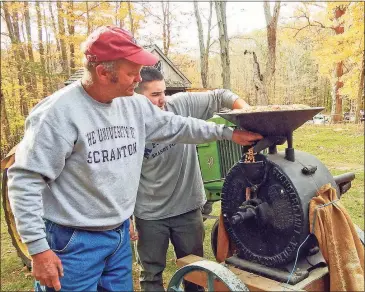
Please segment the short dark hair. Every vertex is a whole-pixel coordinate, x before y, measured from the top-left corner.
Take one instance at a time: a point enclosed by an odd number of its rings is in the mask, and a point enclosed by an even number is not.
[[[135,89],[136,93],[140,93],[144,90],[143,89],[144,84],[150,82],[155,81],[159,81],[164,80],[164,77],[161,72],[157,69],[153,67],[149,67],[147,66],[142,68],[140,73],[142,80]]]

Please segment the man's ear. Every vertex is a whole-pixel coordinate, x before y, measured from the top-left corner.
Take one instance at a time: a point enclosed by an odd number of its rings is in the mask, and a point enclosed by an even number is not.
[[[95,73],[97,77],[98,80],[103,84],[109,84],[110,78],[110,72],[106,70],[104,66],[100,64],[95,67]]]

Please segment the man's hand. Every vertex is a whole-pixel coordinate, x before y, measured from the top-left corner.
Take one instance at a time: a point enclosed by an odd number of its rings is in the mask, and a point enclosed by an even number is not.
[[[247,145],[251,145],[256,141],[260,140],[264,137],[263,136],[257,133],[249,132],[250,131],[239,130],[235,129],[233,132],[232,139],[232,141],[236,143],[237,144],[245,146]]]
[[[251,106],[242,99],[240,98],[237,99],[236,100],[233,104],[232,109],[232,110],[235,109],[239,109],[248,108]]]
[[[48,287],[53,288],[57,291],[61,290],[61,285],[58,277],[63,277],[63,269],[61,261],[57,256],[52,250],[48,250],[37,254],[32,255],[32,276],[37,280],[39,280],[40,284]]]

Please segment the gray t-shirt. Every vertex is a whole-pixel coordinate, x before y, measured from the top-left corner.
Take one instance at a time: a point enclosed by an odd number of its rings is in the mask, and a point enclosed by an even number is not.
[[[134,215],[140,219],[149,220],[157,220],[180,215],[203,206],[206,201],[204,189],[195,145],[168,143],[151,143],[146,145],[140,181]],[[185,117],[192,117],[206,120],[212,117],[215,112],[219,112],[223,108],[232,108],[233,104],[239,97],[230,91],[221,89],[199,93],[179,93],[167,98],[166,106],[166,110]]]
[[[173,143],[199,143],[221,139],[231,139],[233,130],[192,118],[185,118],[158,109],[145,97],[141,95],[117,98],[108,104],[97,102],[88,95],[78,81],[41,101],[32,111],[26,121],[24,138],[17,147],[14,163],[8,172],[9,197],[19,233],[23,241],[27,244],[30,254],[35,254],[48,249],[42,217],[63,225],[92,230],[106,230],[116,227],[131,216],[134,209],[146,141]]]

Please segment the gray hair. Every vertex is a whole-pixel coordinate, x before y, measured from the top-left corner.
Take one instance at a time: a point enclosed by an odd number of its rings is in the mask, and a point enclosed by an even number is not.
[[[90,71],[94,68],[99,65],[101,65],[109,72],[114,72],[117,66],[117,64],[118,60],[109,61],[97,62],[88,61],[85,57],[84,59],[84,67],[89,71]]]
[[[92,79],[92,75],[91,73],[94,69],[96,66],[101,65],[105,68],[105,70],[111,73],[115,73],[116,67],[117,69],[117,64],[118,60],[108,61],[99,62],[95,62],[89,61],[84,56],[83,63],[85,69],[84,72],[84,78],[85,82],[90,83],[90,84],[93,83]]]

